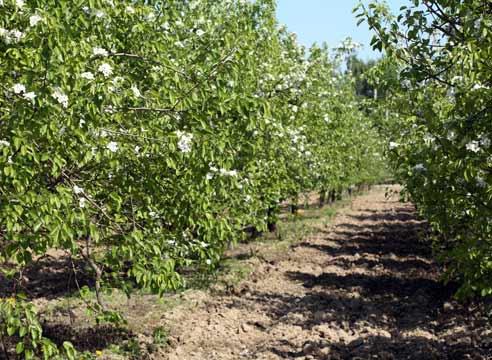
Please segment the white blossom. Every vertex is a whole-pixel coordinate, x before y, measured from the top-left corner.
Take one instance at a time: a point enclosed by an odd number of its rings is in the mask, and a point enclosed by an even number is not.
[[[200,37],[204,35],[205,33],[206,32],[201,29],[198,29],[196,32],[196,34]]]
[[[134,96],[138,98],[139,97],[141,97],[141,93],[139,89],[135,86],[132,86],[131,89],[133,93]]]
[[[426,167],[421,163],[418,164],[414,166],[414,170],[419,172],[427,170],[426,169]]]
[[[118,144],[116,142],[112,141],[113,142],[108,143],[106,147],[108,147],[106,148],[112,152],[116,152],[118,149]]]
[[[176,135],[178,136],[178,148],[179,148],[181,152],[187,153],[191,151],[192,149],[192,144],[193,134],[187,133],[180,131],[176,131]]]
[[[477,29],[475,30],[480,30],[482,21],[483,21],[483,18],[482,17],[480,18],[476,20],[475,19],[474,26]]]
[[[25,34],[18,30],[11,30],[10,32],[10,36],[13,41],[15,42],[19,42]]]
[[[463,81],[463,77],[461,76],[455,76],[450,80],[454,83],[462,82]]]
[[[84,191],[84,189],[76,185],[74,185],[73,188],[73,192],[77,195],[82,194]]]
[[[79,207],[81,208],[85,208],[85,207],[87,200],[86,198],[82,197],[79,200]]]
[[[34,101],[34,100],[37,95],[36,96],[35,92],[29,92],[24,94],[23,93],[23,98],[27,100]]]
[[[390,142],[389,145],[389,149],[391,150],[395,149],[400,145],[396,142]]]
[[[20,31],[15,29],[13,30],[8,30],[4,28],[0,28],[0,37],[4,39],[7,44],[14,43],[16,43],[20,41],[24,35],[25,34]]]
[[[80,77],[87,80],[94,80],[94,78],[95,78],[93,73],[91,72],[84,72],[82,73],[81,73]]]
[[[31,16],[30,16],[29,20],[30,24],[32,27],[36,25],[41,21],[43,20],[42,17],[36,14]]]
[[[100,10],[96,10],[94,13],[94,15],[98,18],[102,18],[106,15],[104,11]]]
[[[108,51],[103,48],[99,47],[94,47],[92,51],[94,56],[108,56]]]
[[[468,151],[471,151],[476,153],[480,151],[479,141],[472,141],[468,143],[467,142],[466,146],[465,146]]]
[[[237,170],[228,170],[221,168],[219,171],[221,175],[226,176],[237,177],[238,173]]]
[[[79,126],[81,129],[86,122],[84,119],[80,119],[79,122]]]
[[[125,9],[127,13],[132,14],[136,13],[135,12],[135,9],[131,6],[127,6]]]
[[[482,84],[478,83],[476,84],[474,84],[473,88],[472,86],[472,90],[488,89],[489,89],[488,87]]]
[[[15,3],[16,7],[21,8],[23,8],[25,4],[25,1],[23,0],[15,0]]]
[[[156,16],[154,12],[150,12],[150,13],[146,15],[146,20],[150,22],[154,21]]]
[[[102,73],[105,77],[109,77],[113,72],[112,68],[109,64],[105,63],[103,63],[98,67],[98,71]]]
[[[209,259],[207,259],[206,262],[207,265],[211,265],[212,263],[213,262]]]
[[[2,146],[9,147],[10,145],[10,143],[8,141],[4,140],[0,140],[0,146]]]
[[[104,110],[104,112],[109,114],[113,114],[115,111],[112,105],[107,106]]]
[[[136,145],[134,148],[135,153],[138,154],[140,151],[140,146]]]
[[[26,91],[26,89],[24,85],[19,83],[16,83],[12,88],[12,89],[15,94],[19,94],[27,92]]]
[[[481,145],[487,148],[490,147],[491,143],[491,140],[486,136],[482,136],[480,140],[480,145]]]
[[[67,108],[68,106],[68,96],[62,92],[60,88],[55,88],[55,89],[52,94],[52,97],[58,101],[64,108]]]
[[[212,172],[208,172],[206,175],[206,179],[209,180],[213,179],[214,175]]]
[[[435,137],[434,136],[430,134],[425,134],[427,135],[424,135],[423,139],[426,144],[430,144],[434,142],[435,141]]]

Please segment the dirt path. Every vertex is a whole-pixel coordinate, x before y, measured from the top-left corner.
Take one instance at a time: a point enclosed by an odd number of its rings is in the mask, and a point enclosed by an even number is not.
[[[429,245],[421,241],[425,227],[415,216],[413,207],[385,197],[385,188],[381,187],[368,194],[355,199],[351,206],[336,216],[329,228],[319,229],[318,233],[293,246],[288,252],[283,252],[257,263],[254,273],[231,294],[207,295],[194,309],[183,311],[177,309],[166,316],[164,320],[171,328],[172,345],[165,357],[170,360],[276,359],[492,359],[492,332],[487,329],[487,321],[478,305],[471,304],[461,305],[450,299],[454,289],[438,282],[439,268],[431,261]]]

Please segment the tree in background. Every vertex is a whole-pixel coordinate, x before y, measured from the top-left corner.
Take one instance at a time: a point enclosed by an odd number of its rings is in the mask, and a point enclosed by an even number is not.
[[[427,218],[438,235],[435,239],[435,251],[446,266],[448,279],[457,279],[463,284],[458,294],[464,296],[478,293],[484,296],[492,295],[492,81],[492,2],[480,0],[412,0],[409,5],[401,8],[398,17],[392,16],[385,3],[373,2],[367,7],[361,4],[358,8],[358,18],[366,21],[375,34],[372,43],[375,49],[384,49],[391,65],[397,69],[398,78],[390,79],[391,96],[386,101],[388,115],[383,130],[390,139],[387,150],[399,179],[423,216]]]

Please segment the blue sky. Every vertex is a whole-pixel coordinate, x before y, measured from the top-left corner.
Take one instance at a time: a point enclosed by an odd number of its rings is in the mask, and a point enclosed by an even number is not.
[[[363,44],[364,48],[359,51],[359,56],[365,60],[379,57],[379,53],[372,51],[369,45],[372,35],[369,30],[366,23],[357,26],[355,17],[351,10],[357,5],[358,0],[277,0],[277,15],[279,22],[286,25],[290,31],[297,33],[299,42],[309,47],[313,42],[321,43],[325,40],[331,48],[335,46],[348,35],[355,41]],[[395,14],[401,6],[409,4],[409,0],[386,0]]]

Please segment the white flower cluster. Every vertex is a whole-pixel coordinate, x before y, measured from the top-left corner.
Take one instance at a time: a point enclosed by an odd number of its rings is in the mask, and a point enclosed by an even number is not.
[[[94,56],[100,56],[105,57],[109,55],[108,51],[106,49],[99,47],[94,47],[92,51]]]
[[[491,139],[486,136],[482,134],[479,138],[479,141],[480,145],[486,148],[490,147],[491,143]]]
[[[3,39],[6,44],[16,43],[20,42],[23,37],[24,37],[24,33],[20,31],[15,29],[13,30],[8,30],[4,28],[0,28],[0,38]]]
[[[28,100],[32,101],[35,99],[36,95],[34,92],[26,92],[26,89],[24,85],[19,83],[16,83],[12,88],[12,90],[15,94],[20,95],[25,99]]]
[[[84,189],[76,185],[74,185],[72,189],[74,193],[74,194],[79,196],[79,207],[81,208],[85,208],[87,200],[87,199],[84,194]]]
[[[480,143],[477,141],[471,141],[465,145],[466,150],[476,153],[480,151]]]
[[[112,75],[113,71],[112,66],[107,63],[103,63],[98,67],[98,71],[102,73],[105,77],[110,77],[108,76]]]
[[[114,153],[115,152],[118,150],[118,143],[116,142],[112,141],[108,143],[106,147],[109,150]]]
[[[31,28],[32,27],[33,27],[37,25],[37,24],[43,20],[44,19],[40,16],[36,14],[31,16],[30,16],[29,20]]]
[[[221,168],[219,171],[220,175],[224,176],[237,177],[238,173],[237,170],[228,170]]]
[[[177,132],[176,130],[176,134],[178,138],[178,147],[181,152],[186,153],[191,152],[192,148],[192,144],[193,134],[188,133],[184,132],[178,130]]]
[[[418,164],[413,167],[414,171],[418,172],[422,172],[426,170],[426,167],[421,163]]]
[[[435,142],[435,137],[433,135],[429,134],[425,134],[423,138],[424,142],[428,145],[430,145]]]
[[[478,83],[473,85],[472,90],[474,90],[489,89],[491,88],[480,83]]]
[[[391,141],[390,143],[389,141],[389,149],[392,150],[396,149],[396,148],[400,145],[396,142]]]
[[[483,147],[487,148],[491,146],[491,141],[487,136],[482,134],[483,135],[480,135],[478,140],[471,141],[465,145],[466,150],[476,153],[478,153],[482,148]]]
[[[87,80],[94,80],[95,77],[93,73],[91,72],[85,72],[81,73],[80,77]]]
[[[305,141],[306,140],[306,136],[301,134],[302,129],[303,131],[302,127],[298,129],[287,129],[287,133],[290,137],[293,144],[299,144]]]
[[[131,90],[133,93],[134,97],[137,97],[138,98],[142,96],[140,91],[134,84],[131,88]]]
[[[58,101],[64,108],[67,108],[68,106],[68,96],[64,93],[62,91],[58,86],[57,88],[55,88],[52,94],[52,97]]]
[[[209,166],[210,171],[208,172],[206,176],[207,180],[209,180],[213,178],[216,173],[222,176],[238,177],[238,171],[236,170],[229,170],[222,168],[218,169],[217,167],[210,163]]]

